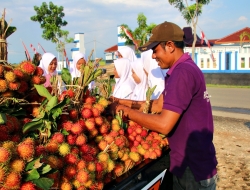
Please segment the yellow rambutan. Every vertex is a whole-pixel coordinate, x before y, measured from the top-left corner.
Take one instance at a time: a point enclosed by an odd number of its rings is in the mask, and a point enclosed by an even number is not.
[[[111,172],[114,168],[115,166],[115,162],[113,160],[109,159],[107,163],[108,163],[107,170],[107,172]]]
[[[58,150],[60,155],[65,156],[69,153],[71,149],[69,144],[67,143],[61,143],[63,144],[59,145],[59,149]]]
[[[97,156],[99,161],[103,162],[107,162],[109,159],[109,154],[106,152],[100,152],[100,154],[99,152]]]
[[[98,103],[102,105],[103,107],[107,107],[109,103],[108,100],[103,97],[101,97],[98,101]]]
[[[6,73],[5,71],[4,78],[5,78],[7,82],[15,82],[16,78],[16,76],[13,71],[7,71]]]
[[[63,190],[72,190],[73,188],[71,184],[72,183],[67,182],[63,182],[61,185],[60,189]]]
[[[25,164],[24,160],[20,159],[17,159],[13,160],[10,164],[10,168],[14,171],[20,173],[24,170],[25,166]]]
[[[130,152],[129,154],[129,158],[135,162],[136,162],[140,161],[141,157],[139,153],[137,152]]]
[[[33,145],[29,143],[22,142],[18,144],[17,147],[17,152],[20,157],[25,160],[31,160],[29,159],[33,158],[35,150],[34,152],[34,145]]]

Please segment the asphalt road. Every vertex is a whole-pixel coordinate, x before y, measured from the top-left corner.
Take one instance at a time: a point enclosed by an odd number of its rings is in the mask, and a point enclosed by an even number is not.
[[[208,94],[211,96],[210,99],[212,107],[213,113],[215,115],[219,116],[236,117],[240,119],[249,119],[250,121],[250,89],[244,88],[225,88],[211,87],[207,87]]]

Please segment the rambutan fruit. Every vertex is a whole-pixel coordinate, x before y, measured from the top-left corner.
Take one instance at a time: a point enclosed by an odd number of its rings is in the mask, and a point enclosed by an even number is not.
[[[129,152],[128,151],[124,151],[124,152],[122,156],[122,157],[119,158],[123,161],[127,161],[125,160],[129,159]],[[119,155],[119,154],[118,153],[118,155]]]
[[[0,164],[5,163],[11,159],[11,154],[9,150],[5,148],[1,147],[0,148]]]
[[[82,133],[83,129],[81,125],[78,123],[73,123],[71,129],[71,131],[72,133],[77,135],[78,134]]]
[[[16,143],[12,141],[5,141],[2,143],[2,147],[10,151],[10,152],[14,152],[16,148]]]
[[[58,156],[54,155],[49,155],[46,157],[46,161],[44,161],[52,167],[50,168],[57,169],[61,169],[63,167],[64,163]]]
[[[62,123],[62,125],[63,129],[64,129],[69,132],[71,130],[73,123],[70,121],[66,121]]]
[[[46,81],[46,77],[44,76],[40,76],[40,84],[44,84]],[[48,89],[48,87],[46,88]],[[50,90],[48,90],[48,91],[49,91]]]
[[[107,107],[109,103],[108,100],[103,97],[101,97],[98,101],[98,103],[104,107]]]
[[[64,168],[64,173],[67,177],[67,178],[71,179],[74,178],[77,172],[77,169],[75,165],[66,165],[65,170]]]
[[[45,147],[42,145],[37,145],[39,146],[35,146],[35,156],[38,157],[42,155],[46,152]]]
[[[36,69],[36,66],[30,61],[25,61],[21,62],[19,66],[20,66],[20,68],[22,71],[23,72],[29,75],[33,75]]]
[[[93,162],[89,162],[88,161],[87,166],[88,171],[93,172],[97,171],[96,170],[96,164]]]
[[[142,143],[141,146],[144,148],[142,149],[149,150],[150,146],[149,144],[145,142],[146,143]]]
[[[115,137],[119,136],[119,135],[118,131],[110,131],[109,135],[113,137]]]
[[[83,110],[85,108],[92,109],[93,106],[92,103],[84,103],[82,107]]]
[[[70,151],[70,149],[71,149],[69,144],[67,143],[61,143],[63,144],[59,145],[58,152],[59,150],[59,154],[63,156],[63,157],[67,155]]]
[[[34,75],[41,76],[42,76],[44,72],[42,68],[38,66],[35,68]]]
[[[41,84],[40,76],[34,75],[31,77],[31,83],[33,84],[37,84],[37,85]]]
[[[72,146],[71,149],[71,153],[76,154],[78,155],[79,153],[80,152],[78,147],[74,146]]]
[[[93,113],[91,109],[87,108],[83,108],[81,112],[82,118],[87,119],[92,117],[93,115]]]
[[[143,156],[144,156],[144,155],[146,151],[140,144],[137,148],[138,153]]]
[[[77,146],[81,146],[85,144],[87,141],[87,136],[85,134],[81,134],[77,136],[75,143]]]
[[[76,175],[76,180],[77,180],[81,183],[85,183],[89,180],[90,176],[89,172],[85,169],[82,169],[78,171]]]
[[[6,80],[0,79],[0,92],[5,92],[8,88],[8,86]]]
[[[51,138],[51,140],[55,141],[59,143],[65,142],[64,141],[64,135],[60,132],[55,132]]]
[[[100,162],[107,162],[109,159],[109,154],[106,152],[102,152],[98,153],[97,157]]]
[[[104,110],[105,109],[104,106],[98,103],[96,103],[92,106],[95,108],[96,108],[102,113]]]
[[[81,184],[77,179],[73,179],[71,183],[72,183],[73,187],[73,188],[78,190],[81,186]]]
[[[61,190],[72,190],[73,188],[72,184],[68,182],[62,182],[61,186],[60,187]]]
[[[16,159],[12,161],[11,160],[10,167],[11,169],[16,172],[20,173],[24,170],[25,166],[25,164],[24,160],[20,159]]]
[[[46,151],[50,153],[56,153],[58,151],[59,143],[53,140],[50,140],[45,146]]]
[[[96,117],[95,118],[95,123],[100,126],[104,123],[104,120],[102,116],[98,116]]]
[[[3,186],[7,188],[11,187],[13,189],[20,189],[21,177],[21,175],[19,173],[15,172],[11,171],[13,172],[11,172],[7,175]]]
[[[68,94],[69,98],[73,98],[75,95],[74,91],[72,89],[68,89],[67,92],[67,96]]]
[[[11,90],[18,90],[20,86],[20,82],[9,82],[8,84],[8,88]]]
[[[148,131],[146,129],[142,129],[142,131],[140,135],[143,137],[146,137],[148,135]]]
[[[118,119],[114,118],[113,118],[111,122],[111,124],[118,124],[119,126],[119,122]]]
[[[37,189],[35,184],[30,181],[26,182],[25,182],[21,184],[20,190],[36,190]]]
[[[16,68],[13,70],[14,75],[15,73],[16,78],[22,80],[24,78],[24,74],[20,69]]]
[[[75,154],[70,153],[68,154],[64,157],[64,161],[69,164],[73,164],[77,163],[79,158],[77,158],[79,157]]]
[[[127,140],[125,136],[117,136],[115,139],[114,143],[121,149],[126,145],[126,142]]]
[[[108,163],[107,170],[107,172],[111,172],[114,168],[115,166],[115,162],[113,160],[109,159],[107,163]]]
[[[93,117],[99,117],[100,116],[100,112],[97,108],[93,107],[92,106],[92,110],[91,108],[93,115]]]
[[[77,165],[77,170],[80,170],[86,168],[87,164],[85,160],[82,159],[78,161],[76,167]]]
[[[99,130],[100,133],[103,134],[107,134],[109,132],[110,128],[110,124],[108,122],[104,122],[104,123],[100,125]],[[98,122],[100,121],[96,121],[96,123]]]
[[[124,162],[124,167],[128,170],[134,167],[135,163],[132,159],[128,158],[130,159],[126,159]]]
[[[85,98],[84,103],[88,103],[92,104],[96,102],[96,98],[93,96],[89,96]]]
[[[95,122],[89,119],[88,118],[85,122],[85,125],[88,131],[91,131],[95,129]]]
[[[114,137],[109,134],[106,135],[102,138],[109,144],[110,144],[114,141],[115,137]]]
[[[82,152],[83,156],[84,154],[88,154],[90,151],[91,150],[91,146],[89,144],[85,144],[83,145],[78,149]]]
[[[157,154],[154,149],[149,149],[150,154],[149,157],[151,159],[157,159]]]
[[[78,119],[78,112],[76,108],[71,108],[73,109],[68,110],[69,116],[69,118],[73,121],[74,121]]]
[[[108,144],[105,140],[101,140],[98,144],[98,146],[101,151],[105,150],[108,145]]]
[[[154,150],[158,158],[159,157],[162,155],[162,150],[159,148],[155,148]]]
[[[90,131],[89,132],[89,137],[90,139],[95,138],[98,134],[99,133],[97,129],[95,128]]]
[[[7,82],[15,82],[16,78],[16,76],[13,71],[7,71],[6,73],[5,71],[4,78],[5,78]]]
[[[99,161],[95,162],[96,168],[96,172],[104,174],[105,172],[104,167],[102,162],[97,162]]]
[[[115,144],[114,143],[110,145],[109,149],[111,153],[117,153],[119,149],[119,147]]]
[[[22,142],[18,144],[17,147],[17,152],[19,156],[20,157],[25,160],[31,160],[29,159],[33,158],[35,150],[34,152],[34,145],[32,145],[29,143]]]
[[[35,146],[35,142],[33,138],[29,137],[28,137],[24,139],[23,142],[24,143],[34,147]]]
[[[67,136],[67,143],[70,145],[75,145],[77,136],[78,135],[70,134]]]
[[[22,94],[26,92],[29,88],[28,83],[24,81],[20,81],[20,86],[18,90],[16,91],[21,94]]]
[[[116,163],[114,169],[113,170],[114,174],[118,177],[122,175],[124,171],[125,168],[123,164],[121,163]]]

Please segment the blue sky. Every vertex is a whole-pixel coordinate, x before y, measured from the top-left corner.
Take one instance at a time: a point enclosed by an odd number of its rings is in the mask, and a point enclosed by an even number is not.
[[[74,33],[84,33],[85,39],[85,45],[87,57],[94,46],[94,40],[96,40],[96,57],[104,57],[104,50],[116,44],[117,44],[117,26],[125,23],[132,29],[137,28],[137,17],[139,13],[143,13],[147,18],[147,24],[154,23],[158,24],[167,21],[173,22],[182,27],[188,26],[178,10],[169,4],[167,0],[53,0],[54,5],[63,6],[65,15],[64,19],[69,24],[61,29],[70,31],[70,37],[74,37]],[[18,63],[25,59],[24,50],[21,40],[25,43],[31,55],[34,56],[29,44],[31,44],[37,48],[39,42],[46,51],[57,55],[55,48],[55,44],[45,40],[41,37],[42,31],[38,22],[31,21],[30,17],[36,14],[33,7],[39,6],[44,2],[50,3],[49,1],[43,0],[1,0],[0,14],[6,7],[6,19],[8,23],[12,19],[11,25],[17,27],[17,31],[7,39],[8,45],[8,61],[11,63]],[[212,0],[209,5],[204,6],[202,15],[199,18],[197,32],[200,35],[200,27],[203,31],[208,39],[219,39],[239,30],[246,27],[250,27],[250,0],[240,0],[236,1],[228,0]],[[66,46],[67,53],[70,54],[70,49],[75,46],[73,43]],[[38,52],[42,53],[41,48]]]

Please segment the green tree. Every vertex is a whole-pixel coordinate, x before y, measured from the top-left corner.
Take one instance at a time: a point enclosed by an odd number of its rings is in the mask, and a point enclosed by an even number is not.
[[[140,46],[147,42],[151,34],[152,30],[156,25],[155,23],[147,24],[147,20],[146,16],[142,13],[139,13],[137,19],[138,27],[133,31],[130,29],[128,25],[124,24],[120,25],[126,28],[133,36],[134,39],[138,42],[138,46]],[[124,31],[121,32],[121,37],[125,38],[126,40],[125,44],[128,45],[133,45],[132,39],[131,41],[126,35]]]
[[[44,1],[40,7],[34,6],[34,10],[36,11],[36,15],[35,15],[30,18],[32,21],[39,22],[40,26],[43,30],[43,32],[42,37],[45,39],[57,44],[57,51],[59,51],[63,56],[63,52],[65,48],[65,44],[73,42],[73,38],[68,38],[69,31],[63,30],[60,28],[68,24],[63,18],[65,15],[63,11],[65,9],[61,6],[54,5],[52,2],[49,2],[49,5],[45,2]]]
[[[198,21],[198,17],[202,14],[202,9],[203,5],[209,4],[212,1],[210,0],[195,0],[195,3],[191,5],[189,5],[187,0],[185,0],[185,4],[183,1],[184,0],[168,0],[170,4],[170,5],[174,5],[181,13],[183,17],[186,21],[188,24],[192,24],[193,33],[194,39],[192,46],[192,59],[194,60],[195,49],[195,45],[197,40],[196,33],[196,29]],[[192,1],[194,0],[190,0]]]

